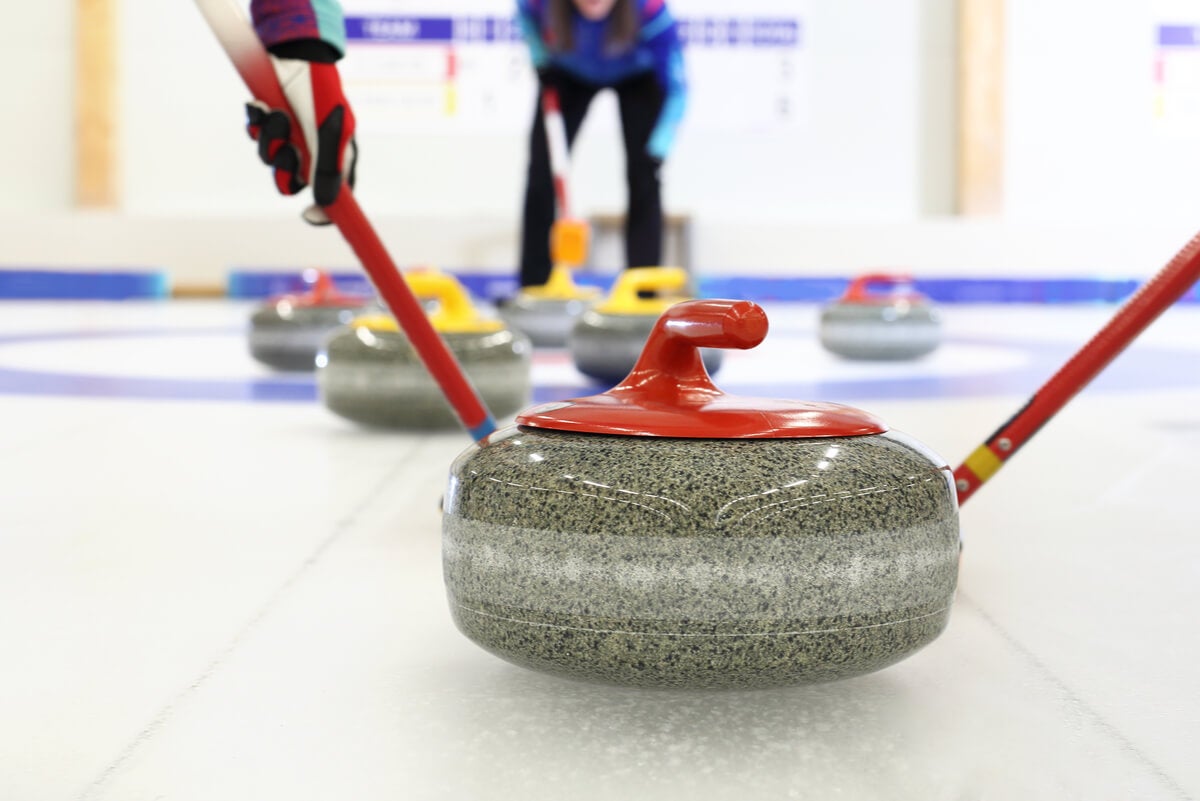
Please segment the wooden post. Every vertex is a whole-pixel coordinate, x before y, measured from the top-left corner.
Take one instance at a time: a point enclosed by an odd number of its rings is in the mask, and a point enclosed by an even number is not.
[[[1005,0],[959,0],[959,55],[958,62],[959,84],[958,165],[958,213],[965,215],[995,215],[1003,213],[1005,52]]]
[[[75,202],[78,207],[100,208],[113,207],[117,204],[116,131],[116,0],[75,0],[75,65],[74,76],[75,98]]]

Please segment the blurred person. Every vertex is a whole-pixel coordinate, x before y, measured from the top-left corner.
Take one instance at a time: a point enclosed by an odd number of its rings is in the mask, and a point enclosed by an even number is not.
[[[538,79],[538,100],[530,137],[528,166],[523,211],[519,278],[521,286],[544,285],[550,274],[549,233],[555,219],[555,199],[541,102],[541,91],[549,86],[557,91],[569,143],[573,142],[593,98],[602,89],[611,88],[617,94],[625,152],[628,196],[625,237],[627,266],[655,266],[661,262],[663,233],[660,169],[670,150],[686,104],[686,80],[679,32],[664,0],[517,0],[518,18]]]
[[[617,93],[625,149],[628,202],[626,230],[626,266],[653,266],[661,261],[663,232],[660,169],[670,150],[686,104],[684,65],[677,28],[664,0],[517,0],[518,19],[538,77],[539,98],[544,87],[557,89],[569,143],[574,140],[594,96],[607,87]],[[277,190],[289,196],[312,187],[314,204],[304,217],[316,224],[329,222],[320,208],[333,202],[343,182],[353,187],[358,153],[353,110],[345,96],[336,63],[345,55],[346,37],[343,10],[338,0],[250,0],[250,13],[258,36],[275,59],[276,69],[313,161],[306,173],[289,139],[293,134],[288,115],[257,102],[248,104],[248,128],[262,161],[273,168]],[[543,285],[550,274],[549,233],[556,212],[542,109],[538,101],[530,138],[528,171],[523,212],[519,279],[522,286]]]

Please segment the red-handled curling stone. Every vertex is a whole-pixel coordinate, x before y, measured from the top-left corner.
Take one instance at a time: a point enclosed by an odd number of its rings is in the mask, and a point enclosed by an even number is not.
[[[370,303],[370,298],[343,293],[337,289],[330,275],[324,271],[308,270],[303,277],[312,287],[305,293],[283,295],[270,299],[252,314],[249,336],[250,353],[257,361],[279,370],[296,371],[313,371],[316,358],[327,336],[348,323]]]
[[[843,296],[823,309],[820,316],[819,336],[821,344],[831,352],[849,359],[864,360],[902,360],[919,358],[935,350],[940,343],[941,331],[940,315],[928,298],[913,289],[912,279],[907,276],[878,273],[860,276],[851,283]]]
[[[452,466],[444,513],[444,571],[452,613],[461,631],[484,648],[520,665],[580,678],[625,684],[685,687],[757,687],[841,678],[875,670],[901,659],[934,639],[946,624],[956,583],[959,547],[957,506],[949,466],[917,441],[889,429],[873,415],[843,405],[730,396],[714,386],[701,360],[700,348],[754,348],[768,331],[763,310],[747,301],[708,300],[677,303],[659,317],[633,370],[615,388],[595,396],[536,407],[462,454]]]

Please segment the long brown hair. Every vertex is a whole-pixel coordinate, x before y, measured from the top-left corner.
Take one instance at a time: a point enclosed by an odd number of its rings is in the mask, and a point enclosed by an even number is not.
[[[627,49],[632,46],[637,36],[639,27],[634,0],[616,0],[607,20],[607,44],[610,49],[618,51]],[[571,51],[574,47],[573,25],[575,10],[572,0],[549,0],[549,23],[551,38],[549,45],[551,49],[560,52]]]

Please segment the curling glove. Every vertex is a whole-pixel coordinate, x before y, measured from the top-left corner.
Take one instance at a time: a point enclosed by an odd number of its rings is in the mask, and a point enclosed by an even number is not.
[[[276,72],[294,116],[294,123],[284,111],[270,108],[258,101],[247,104],[247,131],[257,141],[260,160],[274,168],[275,185],[282,194],[292,195],[311,185],[315,205],[304,211],[304,218],[312,224],[326,224],[330,221],[321,208],[335,202],[343,182],[354,185],[357,150],[354,115],[343,93],[336,64],[272,57]],[[296,144],[299,140],[305,144],[311,157],[308,164],[303,163]]]

